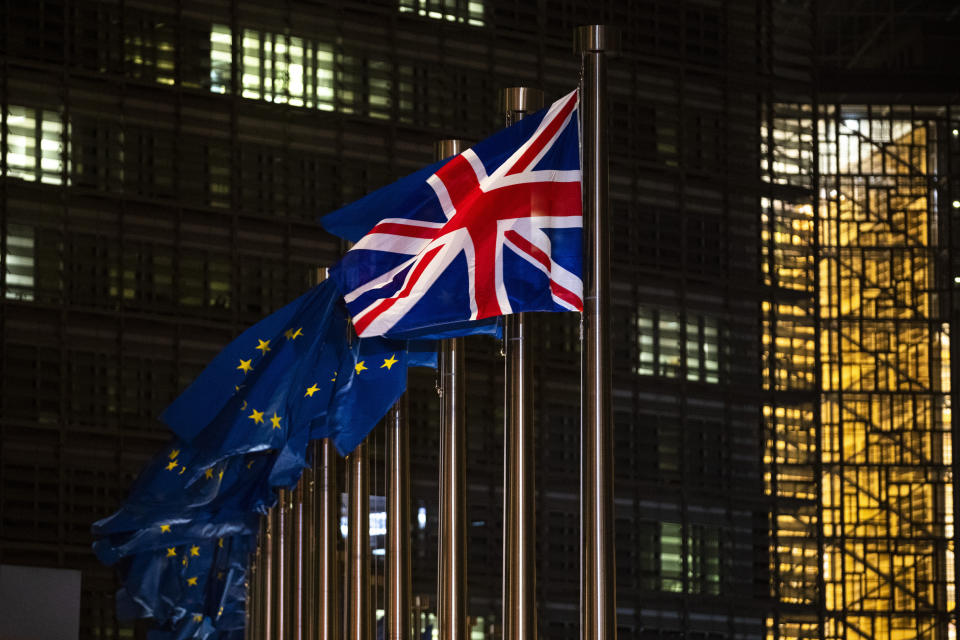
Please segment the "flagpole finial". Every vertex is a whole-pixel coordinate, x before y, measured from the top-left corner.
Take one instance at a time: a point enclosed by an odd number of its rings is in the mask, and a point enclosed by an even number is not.
[[[520,86],[516,87],[508,87],[501,90],[500,97],[502,111],[506,113],[535,111],[543,107],[544,99],[544,94],[542,90],[538,88]]]
[[[618,28],[605,25],[583,25],[575,28],[574,39],[574,53],[581,55],[592,52],[602,52],[608,55],[616,55],[620,53],[621,33]]]

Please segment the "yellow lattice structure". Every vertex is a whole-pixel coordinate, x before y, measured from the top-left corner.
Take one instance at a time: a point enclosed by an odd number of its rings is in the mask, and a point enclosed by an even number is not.
[[[814,124],[808,109],[797,107],[767,136],[772,147],[785,147],[768,173],[769,182],[794,188],[794,197],[764,200],[765,277],[773,295],[764,304],[766,384],[771,400],[765,407],[767,488],[771,501],[771,576],[778,612],[767,623],[770,638],[887,639],[953,639],[949,613],[954,607],[953,532],[949,398],[949,331],[941,319],[936,277],[937,229],[935,183],[935,121],[882,117],[827,117],[818,119],[819,174],[815,180],[805,151],[815,144],[802,133]]]

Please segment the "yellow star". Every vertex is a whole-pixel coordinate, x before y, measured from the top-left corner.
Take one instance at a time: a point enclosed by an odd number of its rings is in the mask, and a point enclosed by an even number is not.
[[[218,571],[217,575],[217,579],[219,580],[223,580],[225,573],[222,571]],[[222,614],[222,607],[220,611]]]
[[[302,335],[302,326],[294,331],[293,329],[286,330],[284,335],[290,340],[294,340]]]
[[[188,578],[187,583],[189,586],[197,586],[198,577],[190,577],[192,578]]]
[[[333,375],[333,378],[331,378],[331,382],[335,382],[338,374],[339,373],[335,371]]]
[[[379,368],[386,368],[391,371],[392,366],[399,361],[395,358],[395,354],[392,354],[389,359],[385,359],[383,365]]]
[[[161,533],[167,533],[171,531],[171,525],[167,524],[161,524],[160,527]]]
[[[169,459],[173,459],[177,458],[180,452],[178,449],[173,449],[169,454]]]
[[[175,470],[178,465],[177,460],[172,460],[174,461],[169,462],[165,468],[169,471]]]
[[[246,373],[253,370],[252,363],[251,365],[252,359],[244,360],[240,359],[240,365],[236,368],[245,372]]]
[[[213,467],[206,469],[205,474],[205,478],[208,479],[212,479],[214,472]]]
[[[190,549],[190,555],[193,556],[198,556],[200,555],[200,551],[198,546],[192,546]]]
[[[184,471],[185,473],[186,468],[185,466],[181,466],[181,469],[178,475],[183,475]]]
[[[260,350],[262,354],[264,354],[272,349],[269,348],[270,340],[262,340],[258,339],[258,346],[254,348]]]
[[[242,411],[246,410],[247,406],[247,402],[248,401],[244,400],[242,405],[240,409]]]
[[[257,411],[256,409],[252,409],[252,414],[248,417],[253,420],[257,424],[262,424],[264,421],[263,417],[265,412]]]
[[[319,391],[319,388],[315,382],[312,386],[306,389],[305,397],[312,397],[312,396],[315,392]]]
[[[224,474],[224,473],[223,469],[221,469],[218,474],[218,480],[222,481]]]
[[[193,621],[198,622],[202,622],[203,620],[203,615],[200,613],[197,613],[193,614]]]
[[[218,616],[222,616],[223,614],[224,608],[221,606],[218,611]]]
[[[188,559],[187,555],[184,555],[182,559],[182,564],[185,568],[188,564]]]
[[[224,540],[221,536],[219,539],[218,537],[218,546],[219,548],[223,548],[223,544]]]
[[[367,367],[365,365],[365,361],[359,361],[355,366],[355,370],[357,374],[360,374],[363,370],[367,370]]]
[[[271,419],[272,427],[273,429],[277,429],[281,428],[280,421],[281,423],[281,417],[279,416],[275,413],[273,417]]]
[[[176,551],[175,547],[171,547],[166,549],[167,552],[166,557],[175,557],[176,555]]]
[[[254,463],[254,460],[251,460],[247,462],[247,469],[250,469]]]

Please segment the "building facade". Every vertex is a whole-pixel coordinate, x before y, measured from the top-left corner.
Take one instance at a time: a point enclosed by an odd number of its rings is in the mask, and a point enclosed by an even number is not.
[[[139,470],[169,436],[156,416],[235,334],[306,290],[344,248],[316,225],[316,218],[430,162],[437,138],[482,139],[502,125],[498,90],[525,84],[559,97],[579,81],[579,60],[571,53],[573,27],[591,22],[620,26],[624,53],[610,65],[617,595],[621,638],[951,638],[954,602],[949,331],[952,309],[951,216],[960,194],[948,179],[957,171],[956,113],[948,104],[894,106],[893,98],[824,102],[818,64],[849,60],[872,32],[852,36],[849,17],[817,4],[706,0],[625,2],[460,0],[293,1],[40,0],[30,3],[5,1],[0,29],[0,562],[83,570],[82,638],[137,637],[144,629],[114,619],[115,578],[90,553],[89,525],[118,506]],[[575,315],[536,316],[537,594],[541,634],[550,638],[578,638],[579,325]],[[497,341],[477,337],[468,341],[469,612],[476,638],[496,638],[501,584],[503,361]],[[438,404],[433,373],[411,375],[415,587],[428,625],[436,584]],[[373,494],[384,495],[383,434],[372,433]],[[374,584],[382,584],[382,556],[374,555]]]

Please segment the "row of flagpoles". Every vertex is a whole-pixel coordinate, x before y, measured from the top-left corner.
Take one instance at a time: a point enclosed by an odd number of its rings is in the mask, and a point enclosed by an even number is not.
[[[337,552],[340,502],[335,448],[329,438],[313,443],[313,462],[293,491],[282,490],[277,504],[264,519],[249,578],[247,639],[374,640],[371,600],[369,522],[369,454],[363,442],[347,457],[348,535],[344,567],[339,564]],[[616,633],[612,446],[611,359],[609,324],[609,249],[606,109],[606,61],[620,49],[617,31],[594,24],[576,29],[574,49],[582,58],[581,87],[584,256],[584,307],[581,330],[581,540],[581,637],[585,640],[613,639]],[[504,498],[502,640],[524,640],[538,637],[535,592],[535,492],[533,448],[533,384],[529,339],[531,319],[519,314],[507,316],[504,333],[505,361]],[[438,577],[436,610],[441,640],[466,640],[469,636],[467,613],[464,337],[441,342],[439,361],[441,416]],[[409,453],[407,404],[405,393],[387,417],[387,519],[385,639],[396,640],[414,639],[411,590]],[[505,89],[502,101],[507,126],[543,106],[543,93],[525,88]],[[438,161],[463,151],[460,140],[445,140],[435,147]]]
[[[464,337],[442,340],[438,352],[424,336],[491,334],[496,316],[505,315],[503,639],[536,638],[534,483],[530,319],[512,310],[581,310],[581,627],[584,640],[615,638],[608,229],[605,107],[606,57],[617,49],[606,27],[592,26],[577,30],[576,47],[582,58],[579,119],[573,91],[522,123],[542,102],[542,93],[524,88],[506,90],[503,103],[508,128],[464,152],[459,140],[437,145],[439,162],[322,218],[325,228],[359,245],[330,270],[332,277],[248,329],[223,349],[160,416],[177,436],[143,471],[119,511],[93,524],[94,550],[103,563],[118,566],[117,614],[122,618],[153,617],[156,640],[270,639],[373,639],[370,532],[370,458],[366,435],[388,415],[386,634],[392,640],[412,639],[410,561],[410,461],[405,390],[409,366],[438,366],[440,395],[439,536],[436,607],[439,636],[445,640],[466,640],[468,633]],[[466,269],[471,311],[467,318],[448,304],[463,289],[437,287],[439,272],[451,273],[451,260],[470,247],[509,241],[526,259],[512,264],[509,281],[503,255],[496,268],[486,255],[481,278]],[[347,495],[348,538],[341,561],[338,550],[340,495]],[[409,269],[401,291],[381,296],[403,268]],[[522,266],[546,269],[546,282],[523,275]],[[335,450],[347,455],[345,481],[340,483]],[[532,286],[541,288],[547,302],[528,296]],[[348,310],[358,338],[348,341]],[[417,296],[398,302],[417,284]]]

